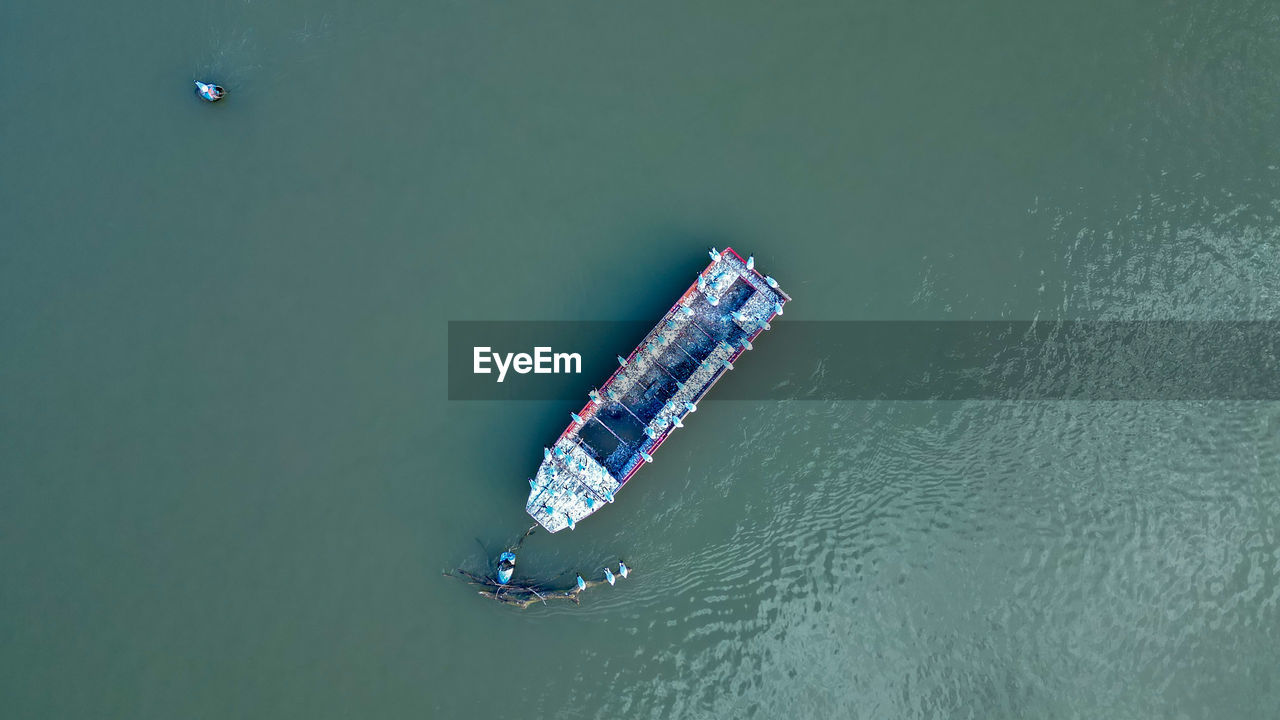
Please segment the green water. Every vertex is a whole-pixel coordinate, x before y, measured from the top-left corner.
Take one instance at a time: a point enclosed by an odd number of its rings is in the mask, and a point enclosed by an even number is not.
[[[525,479],[581,399],[501,404],[446,401],[446,320],[654,319],[692,278],[710,244],[747,251],[795,297],[784,319],[1280,319],[1280,8],[1273,2],[729,3],[144,2],[0,3],[0,715],[9,718],[523,718],[1274,717],[1280,690],[1280,407],[1266,402],[707,402],[617,502],[570,533],[528,541],[520,571],[549,574],[627,559],[636,574],[571,606],[512,610],[481,599],[440,571],[473,568],[524,529]],[[199,103],[190,83],[203,76],[228,87],[226,103]],[[821,372],[822,358],[793,357],[796,367]],[[762,336],[755,352],[787,355]]]

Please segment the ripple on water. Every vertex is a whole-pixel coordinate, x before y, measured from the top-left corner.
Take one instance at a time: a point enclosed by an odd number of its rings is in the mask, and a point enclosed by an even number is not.
[[[637,645],[632,667],[610,692],[623,713],[656,717],[826,717],[1054,715],[1069,702],[1075,713],[1142,715],[1152,699],[1133,693],[1134,683],[1157,692],[1167,707],[1212,685],[1241,693],[1235,707],[1247,709],[1257,696],[1258,658],[1277,659],[1280,494],[1274,484],[1277,412],[1260,404],[1019,403],[812,405],[785,406],[785,423],[765,422],[749,431],[743,450],[761,433],[794,427],[775,440],[777,457],[820,454],[789,469],[737,453],[738,491],[760,496],[725,537],[655,568],[619,602],[625,632]],[[846,437],[842,429],[862,425],[870,431]]]
[[[1157,715],[1260,717],[1280,702],[1280,411],[1273,402],[1100,402],[814,403],[773,404],[764,412],[743,412],[744,435],[717,476],[699,467],[662,499],[666,507],[635,541],[647,562],[644,583],[608,602],[636,649],[619,684],[609,688],[609,705],[628,717],[1145,717]],[[1165,192],[1109,219],[1080,219],[1063,209],[1051,231],[1066,278],[1061,298],[1040,309],[1043,316],[1200,319],[1277,317],[1280,270],[1274,202]],[[947,292],[945,274],[930,272],[919,302],[931,303]],[[597,707],[598,686],[576,687],[569,707]]]

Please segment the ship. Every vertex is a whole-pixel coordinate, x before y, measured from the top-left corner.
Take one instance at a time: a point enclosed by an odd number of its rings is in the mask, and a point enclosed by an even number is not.
[[[652,462],[660,446],[697,410],[697,404],[770,325],[790,299],[773,278],[756,270],[753,256],[745,260],[730,247],[722,251],[710,249],[711,262],[628,356],[618,356],[619,366],[600,388],[590,391],[586,405],[571,414],[571,422],[551,447],[544,449],[542,462],[530,483],[526,511],[549,533],[575,528],[577,523],[615,500],[616,495],[644,465]]]

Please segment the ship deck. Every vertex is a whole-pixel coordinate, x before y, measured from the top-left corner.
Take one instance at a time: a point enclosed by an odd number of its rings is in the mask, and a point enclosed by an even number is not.
[[[557,441],[535,477],[526,510],[546,528],[553,533],[596,511],[644,465],[718,380],[791,298],[752,268],[733,249],[725,249],[718,261],[713,261],[648,334],[584,406]]]

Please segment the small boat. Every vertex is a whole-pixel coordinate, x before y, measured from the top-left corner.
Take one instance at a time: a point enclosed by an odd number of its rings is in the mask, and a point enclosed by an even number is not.
[[[620,561],[619,564],[619,574],[625,579],[629,576],[629,569],[624,562]]]
[[[497,576],[499,584],[505,585],[511,580],[514,571],[516,558],[515,554],[509,551],[502,553],[499,559]]]
[[[585,590],[587,586],[585,581],[581,575],[576,575],[576,582],[578,590],[581,591]]]
[[[605,577],[611,586],[615,584],[615,577],[611,571],[607,568],[604,568]]]
[[[210,83],[206,83],[199,81],[195,81],[198,95],[203,99],[209,102],[215,102],[223,99],[226,95],[225,89],[220,86]]]

